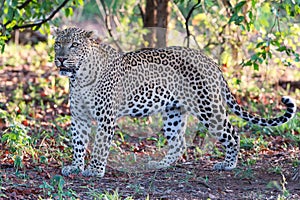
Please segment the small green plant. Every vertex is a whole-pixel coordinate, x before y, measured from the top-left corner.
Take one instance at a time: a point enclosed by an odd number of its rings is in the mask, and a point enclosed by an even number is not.
[[[44,182],[40,185],[39,184],[39,188],[43,189],[44,196],[49,196],[49,198],[52,194],[52,192],[56,189],[51,185],[46,182],[46,181],[42,181]]]
[[[40,185],[39,188],[43,189],[44,193],[45,196],[52,197],[56,199],[61,199],[59,200],[66,199],[74,199],[76,198],[73,198],[77,196],[75,192],[71,190],[67,190],[67,191],[64,190],[64,186],[65,182],[62,176],[58,175],[56,175],[50,180],[50,184],[45,181],[42,182],[44,183]]]
[[[159,152],[163,146],[164,147],[166,145],[167,139],[163,136],[164,135],[160,133],[159,132],[158,137],[150,137],[146,139],[149,141],[154,141],[156,142],[156,146],[158,149]]]
[[[279,166],[274,166],[276,167],[272,167],[268,169],[268,172],[270,172],[278,174],[282,174],[282,168]]]
[[[278,181],[272,181],[267,184],[267,188],[275,188],[283,193],[281,194],[283,195],[280,195],[276,198],[279,200],[284,200],[288,199],[288,197],[290,194],[286,187],[287,181],[286,183],[286,179],[283,173],[281,173],[282,177],[282,180],[279,184]]]
[[[254,176],[254,172],[250,167],[246,167],[246,169],[238,168],[234,169],[234,173],[235,171],[234,177],[237,177],[241,179],[252,179],[256,178]]]
[[[44,156],[40,156],[40,163],[47,164],[48,162],[48,158]]]
[[[203,178],[202,178],[206,184],[207,182],[208,184],[209,178],[207,175]]]
[[[243,138],[243,134],[240,141],[240,148],[242,149],[249,150],[254,148],[254,146],[256,138],[250,137],[250,138],[246,136],[244,137]]]
[[[156,146],[157,146],[159,150],[163,147],[164,147],[167,141],[165,137],[164,138],[163,134],[158,134],[158,137]]]
[[[14,166],[16,170],[17,171],[22,168],[23,168],[23,164],[22,159],[24,155],[24,154],[28,154],[32,156],[33,160],[34,159],[36,152],[35,152],[33,147],[32,146],[32,141],[31,137],[27,134],[28,130],[28,128],[27,128],[21,124],[14,124],[16,125],[12,125],[6,130],[5,130],[2,136],[1,141],[2,143],[7,144],[10,154],[11,152],[11,157],[14,162]]]
[[[15,167],[17,171],[22,168],[23,168],[22,158],[21,157],[17,155],[16,157],[15,155],[14,162],[14,167]]]
[[[95,198],[94,199],[111,200],[122,200],[120,199],[129,200],[133,200],[133,198],[131,197],[122,198],[120,194],[119,195],[118,187],[116,190],[112,191],[106,191],[103,193],[104,192],[100,192],[93,190],[90,189],[88,193],[88,196]]]
[[[292,163],[293,167],[297,167],[300,166],[300,161],[297,157],[296,159],[294,159]]]
[[[30,136],[27,135],[28,129],[20,124],[18,125],[12,125],[6,130],[4,132],[2,136],[1,140],[3,143],[7,143],[9,147],[11,152],[16,152],[21,153],[23,149],[29,145],[30,145],[31,141],[31,140]]]
[[[235,175],[233,176],[238,177],[241,179],[252,179],[256,178],[254,176],[254,172],[251,167],[252,166],[256,164],[256,160],[254,159],[247,158],[246,161],[242,161],[241,163],[243,166],[242,168],[238,168],[234,169]]]
[[[212,149],[213,155],[217,155],[215,156],[220,157],[224,156],[224,151],[222,151],[218,148],[215,146],[211,147],[214,149]],[[209,149],[209,144],[208,147]]]
[[[246,163],[245,165],[248,166],[252,166],[256,164],[256,160],[254,159],[247,158]]]
[[[198,159],[203,157],[205,155],[206,151],[201,148],[197,146],[195,146],[195,150],[193,151],[193,155],[195,158],[195,160],[199,160]]]
[[[256,151],[257,152],[259,152],[262,148],[266,148],[268,145],[268,141],[265,140],[264,135],[256,135],[249,137],[242,135],[240,142],[241,149],[249,150],[252,149]]]
[[[115,134],[120,137],[121,142],[124,142],[125,140],[124,135],[125,135],[122,131],[118,130],[117,130]]]

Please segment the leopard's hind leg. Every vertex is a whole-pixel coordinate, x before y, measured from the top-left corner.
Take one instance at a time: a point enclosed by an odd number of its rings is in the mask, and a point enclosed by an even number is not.
[[[191,109],[191,114],[197,117],[201,122],[208,130],[210,134],[218,139],[222,144],[225,148],[225,161],[215,164],[213,168],[216,170],[230,170],[235,168],[237,163],[240,141],[239,135],[235,131],[229,120],[227,112],[225,107],[224,102],[220,88],[219,82],[212,79],[207,79],[201,83],[201,81],[194,87],[196,88],[198,87],[197,95],[194,100],[190,105]]]
[[[240,148],[240,138],[238,134],[235,131],[228,118],[226,117],[225,119],[221,120],[222,125],[223,123],[222,129],[220,125],[216,126],[212,126],[212,124],[210,124],[210,126],[209,130],[212,134],[216,134],[218,139],[223,145],[225,148],[225,160],[222,162],[216,163],[213,168],[215,170],[231,170],[235,168],[237,164],[239,150]]]
[[[240,138],[229,121],[228,115],[226,111],[224,106],[211,103],[209,106],[211,108],[211,112],[206,113],[205,115],[201,114],[197,115],[198,119],[208,128],[210,134],[218,139],[222,144],[225,148],[225,160],[214,165],[213,170],[231,170],[235,168],[237,163],[239,149],[240,147]]]
[[[171,107],[164,112],[162,116],[163,118],[164,128],[163,126],[164,136],[166,137],[168,144],[168,149],[169,147],[167,154],[162,160],[158,162],[154,161],[149,162],[147,167],[151,169],[159,169],[168,167],[178,159],[184,153],[185,149],[185,139],[184,134],[186,129],[187,119],[187,114],[183,113],[180,109],[181,108]]]

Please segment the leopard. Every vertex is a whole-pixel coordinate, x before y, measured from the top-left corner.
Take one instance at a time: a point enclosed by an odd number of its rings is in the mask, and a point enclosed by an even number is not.
[[[186,147],[185,136],[184,136],[187,125],[187,117],[191,115],[197,118],[202,125],[207,129],[211,136],[215,137],[224,147],[224,161],[215,163],[212,169],[224,171],[236,169],[240,147],[240,135],[236,132],[229,119],[228,107],[231,112],[250,123],[262,126],[278,126],[287,122],[295,116],[297,109],[295,100],[288,96],[284,96],[280,99],[286,107],[285,112],[278,117],[268,118],[263,118],[248,112],[239,104],[231,91],[219,65],[211,58],[205,55],[201,50],[178,46],[174,46],[162,48],[150,48],[127,52],[120,52],[108,44],[99,41],[93,32],[76,27],[71,27],[61,30],[56,30],[54,47],[55,55],[54,61],[59,71],[59,74],[68,78],[70,91],[69,98],[71,117],[70,131],[73,154],[72,164],[62,167],[61,173],[65,176],[80,174],[87,177],[104,177],[106,165],[118,118],[125,116],[136,117],[145,117],[161,113],[163,124],[162,130],[168,149],[165,156],[159,161],[150,161],[146,166],[155,170],[168,168],[184,154]],[[93,144],[88,165],[84,166],[89,142]],[[93,141],[89,137],[93,126],[96,131]]]

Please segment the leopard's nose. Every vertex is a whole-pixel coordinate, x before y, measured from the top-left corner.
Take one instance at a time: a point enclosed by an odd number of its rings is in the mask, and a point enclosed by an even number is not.
[[[66,60],[68,59],[64,57],[58,57],[57,59],[62,63]]]
[[[57,67],[64,67],[64,61],[68,60],[67,59],[66,57],[57,57],[56,61],[55,62]]]

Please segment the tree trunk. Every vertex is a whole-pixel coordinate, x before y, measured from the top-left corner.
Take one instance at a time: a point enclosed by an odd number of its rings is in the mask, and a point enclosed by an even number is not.
[[[146,34],[144,38],[145,40],[148,44],[144,44],[144,46],[150,48],[154,48],[155,46],[155,32],[153,28],[154,27],[156,26],[156,14],[157,16],[156,9],[157,4],[156,0],[146,0],[146,6],[144,18],[144,28],[151,28],[149,33]]]
[[[169,0],[157,0],[158,4],[157,9],[157,27],[160,27],[160,29],[157,29],[156,35],[157,39],[156,43],[156,47],[166,47],[167,43],[167,27],[169,19],[170,8],[168,5]]]
[[[154,48],[161,47],[165,47],[167,42],[166,35],[167,37],[167,25],[168,25],[170,9],[168,5],[169,0],[146,0],[146,6],[144,14],[144,28],[148,28],[150,32],[143,37],[146,42],[143,47]],[[161,28],[156,28],[159,27]]]

